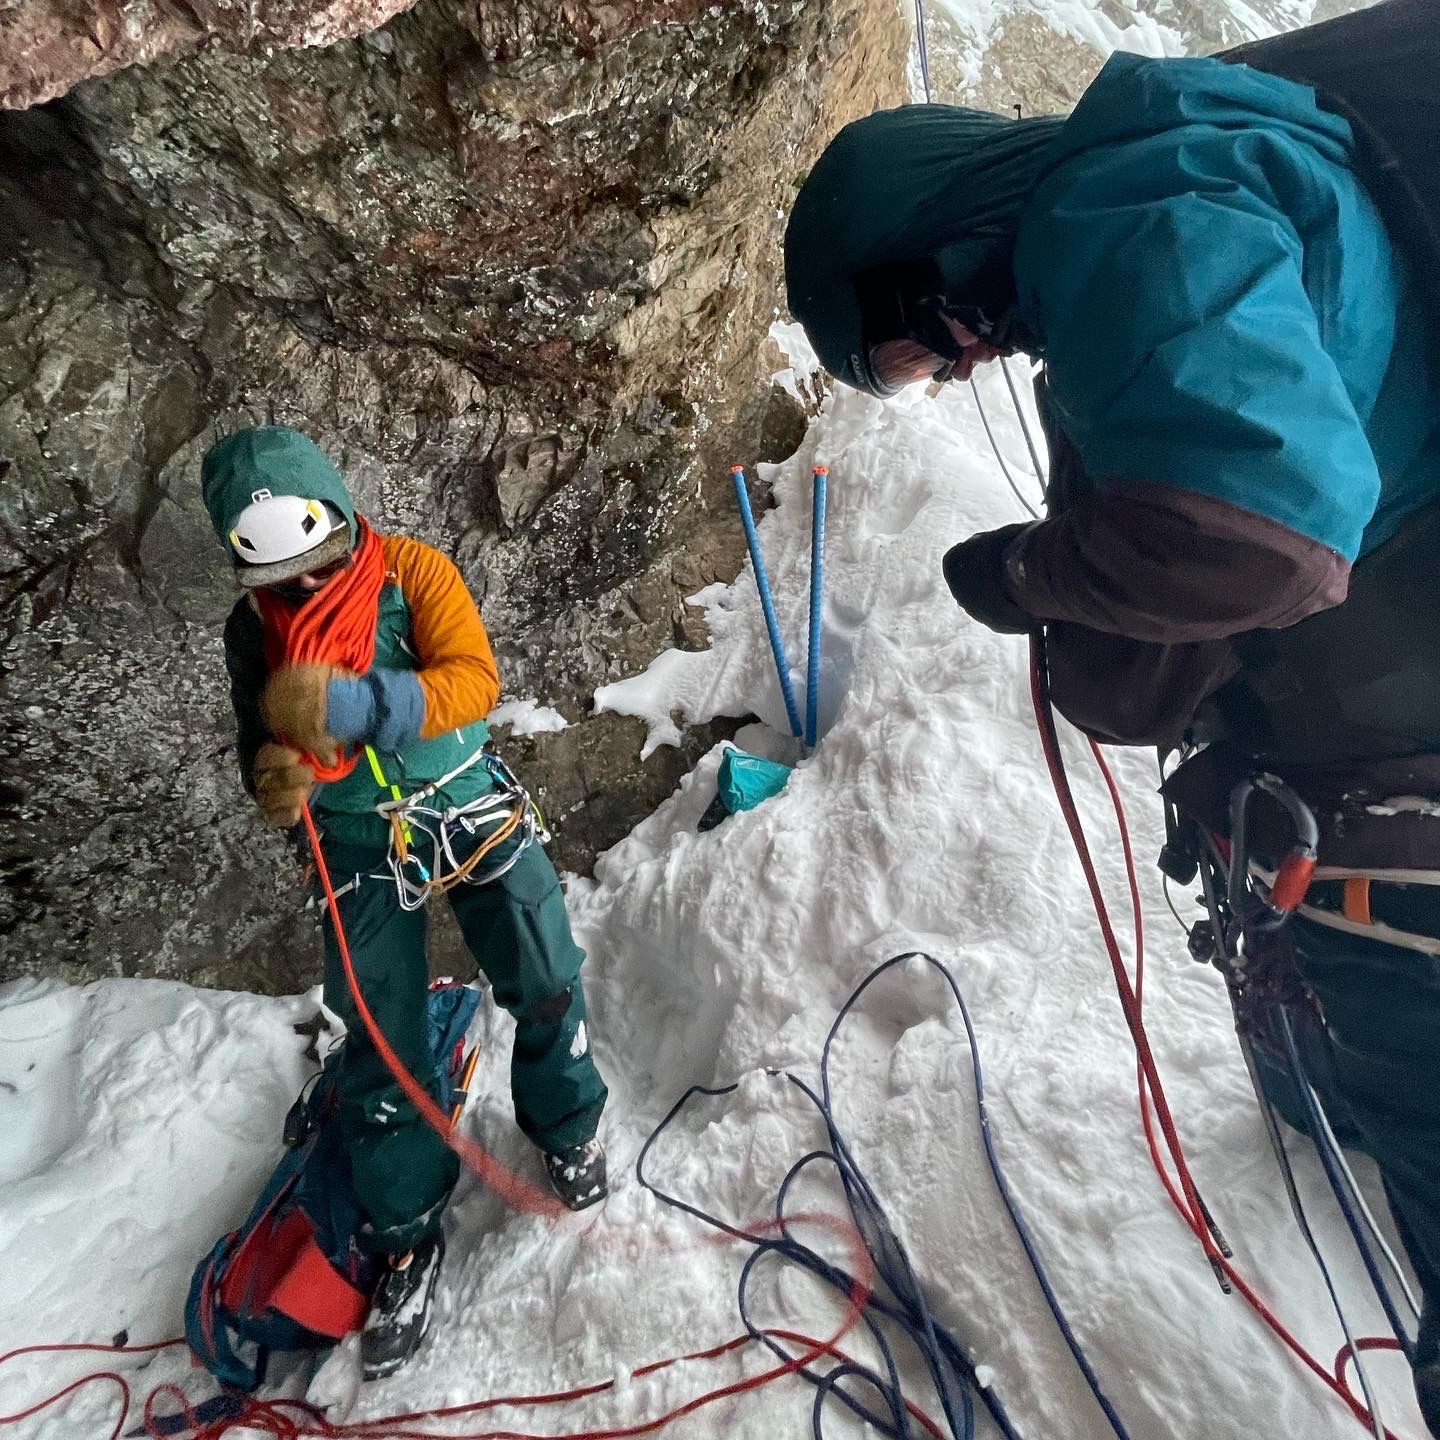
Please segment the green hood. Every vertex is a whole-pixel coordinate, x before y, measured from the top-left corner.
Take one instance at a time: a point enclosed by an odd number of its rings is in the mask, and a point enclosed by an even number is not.
[[[801,188],[790,217],[785,240],[785,266],[789,305],[828,371],[844,382],[866,389],[861,313],[855,278],[873,267],[911,260],[932,262],[938,270],[946,301],[958,307],[979,307],[1000,328],[1002,343],[1024,343],[1006,332],[1015,304],[1011,259],[1020,216],[1036,182],[1051,163],[1054,138],[1064,122],[1063,116],[1016,120],[986,112],[928,103],[879,112],[847,125],[830,143]]]
[[[316,443],[301,433],[282,425],[242,429],[215,444],[203,458],[201,475],[203,500],[218,538],[230,554],[229,533],[242,512],[250,505],[256,491],[267,490],[274,495],[291,495],[328,502],[342,514],[348,523],[352,547],[358,536],[354,504],[337,469]]]

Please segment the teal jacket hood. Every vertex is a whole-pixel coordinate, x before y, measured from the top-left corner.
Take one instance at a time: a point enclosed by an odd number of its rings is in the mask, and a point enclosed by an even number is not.
[[[354,503],[338,470],[315,442],[296,430],[282,426],[243,428],[215,444],[204,457],[201,468],[202,496],[217,536],[230,552],[228,537],[234,523],[260,490],[275,495],[291,495],[328,502],[342,514],[348,524],[352,547],[359,538]]]
[[[831,141],[802,186],[791,213],[785,239],[785,273],[790,311],[803,326],[824,367],[839,379],[864,389],[864,347],[891,336],[864,337],[857,278],[875,267],[926,259],[936,265],[947,302],[978,307],[1001,326],[1015,305],[1011,261],[1020,216],[1038,178],[1049,167],[1052,147],[1064,121],[1060,116],[1018,120],[981,111],[939,104],[916,105],[876,113],[845,126]]]

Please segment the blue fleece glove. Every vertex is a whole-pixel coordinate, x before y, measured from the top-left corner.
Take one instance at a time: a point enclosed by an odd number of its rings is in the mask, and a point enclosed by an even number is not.
[[[397,751],[418,738],[425,715],[425,696],[416,673],[408,670],[375,668],[363,676],[352,679],[334,678],[327,686],[327,729],[336,739],[348,743],[369,743],[388,751]]]

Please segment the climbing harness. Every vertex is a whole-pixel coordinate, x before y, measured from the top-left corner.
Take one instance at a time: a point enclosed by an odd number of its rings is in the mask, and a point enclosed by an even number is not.
[[[421,909],[432,895],[446,893],[459,885],[491,885],[513,868],[532,843],[547,843],[551,836],[532,797],[500,755],[482,748],[445,775],[406,796],[386,778],[372,747],[366,748],[377,785],[392,792],[392,799],[378,803],[375,811],[389,822],[390,834],[383,870],[356,873],[345,884],[333,887],[333,900],[359,888],[366,880],[393,882],[400,907],[407,912]],[[459,806],[447,806],[434,803],[446,785],[477,764],[485,766],[495,788]],[[468,854],[461,854],[461,837],[485,836]],[[332,895],[325,892],[316,903],[322,915],[330,906]],[[508,842],[511,846],[501,858],[484,863]]]
[[[1297,1226],[1322,1276],[1364,1396],[1373,1434],[1382,1438],[1386,1433],[1362,1352],[1379,1346],[1357,1341],[1340,1298],[1338,1288],[1306,1214],[1277,1116],[1262,1083],[1256,1046],[1264,1046],[1283,1060],[1301,1099],[1309,1131],[1333,1195],[1394,1335],[1393,1345],[1412,1357],[1414,1345],[1380,1267],[1382,1259],[1397,1279],[1414,1322],[1419,1312],[1403,1271],[1362,1197],[1304,1064],[1296,1036],[1296,1022],[1320,1023],[1295,964],[1286,925],[1300,908],[1317,868],[1319,830],[1313,811],[1290,785],[1272,774],[1259,773],[1241,778],[1230,793],[1228,842],[1194,828],[1204,842],[1198,865],[1209,918],[1191,929],[1190,952],[1197,959],[1215,964],[1226,980],[1240,1048]],[[1293,828],[1293,843],[1278,865],[1269,868],[1252,854],[1250,810],[1260,795],[1277,804]]]
[[[514,867],[532,843],[551,838],[528,792],[499,755],[482,748],[445,775],[408,795],[381,802],[375,809],[389,821],[391,834],[386,862],[402,910],[420,909],[433,894],[444,893],[462,884],[490,885]],[[494,784],[493,789],[459,806],[442,806],[435,802],[445,786],[477,764],[486,768]],[[458,853],[460,835],[467,837],[485,836],[466,856]],[[503,857],[486,864],[486,860],[509,841],[512,846]],[[420,853],[425,840],[429,842],[427,855]]]
[[[1150,1103],[1160,1082],[1148,1054],[1148,1041],[1142,1044],[1143,922],[1135,863],[1119,793],[1100,747],[1092,740],[1089,745],[1104,778],[1120,829],[1131,899],[1136,955],[1136,972],[1133,987],[1125,968],[1061,757],[1043,672],[1043,641],[1037,632],[1032,638],[1032,685],[1038,721],[1052,779],[1086,877],[1128,1021],[1136,1038],[1140,1061],[1140,1098],[1142,1118],[1152,1162],[1174,1208],[1203,1245],[1214,1241],[1213,1222],[1197,1192],[1194,1205],[1182,1182],[1187,1173],[1177,1137],[1165,1136],[1182,1183],[1179,1189],[1165,1169],[1151,1126]],[[1348,1339],[1329,1370],[1301,1344],[1239,1272],[1229,1253],[1210,1261],[1285,1346],[1350,1409],[1351,1413],[1375,1435],[1396,1440],[1367,1405],[1353,1395],[1345,1379],[1346,1366],[1368,1350],[1400,1348],[1398,1340]],[[1275,908],[1262,896],[1260,914]],[[1266,1106],[1267,1123],[1279,1126]],[[1219,871],[1228,880],[1228,860]]]

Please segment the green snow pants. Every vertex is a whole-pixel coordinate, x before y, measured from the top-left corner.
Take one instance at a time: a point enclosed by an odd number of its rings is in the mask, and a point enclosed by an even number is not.
[[[1300,1040],[1309,1078],[1343,1144],[1354,1141],[1377,1162],[1401,1237],[1424,1296],[1414,1373],[1418,1402],[1430,1432],[1440,1438],[1440,958],[1296,919],[1291,925],[1299,970],[1320,1002],[1325,1023]],[[1393,910],[1383,917],[1391,924],[1421,934],[1440,935],[1440,889],[1390,886],[1386,901]],[[1265,1089],[1292,1124],[1298,1119],[1279,1073],[1264,1066]]]
[[[537,1146],[550,1152],[585,1143],[594,1135],[608,1093],[591,1054],[580,970],[584,956],[571,934],[559,879],[539,843],[530,845],[510,871],[486,885],[460,885],[447,894],[468,948],[491,984],[495,998],[517,1021],[510,1069],[512,1098],[519,1127]],[[371,1043],[353,1006],[329,916],[325,922],[325,1001],[348,1025],[340,1073],[341,1117],[357,1198],[369,1221],[361,1240],[367,1249],[397,1254],[439,1230],[441,1214],[458,1174],[458,1160],[408,1101]],[[402,910],[393,881],[370,877],[384,872],[383,853],[327,843],[324,851],[337,887],[359,874],[360,882],[337,902],[362,995],[390,1044],[421,1083],[435,1083],[426,1022],[428,975],[426,910]]]

